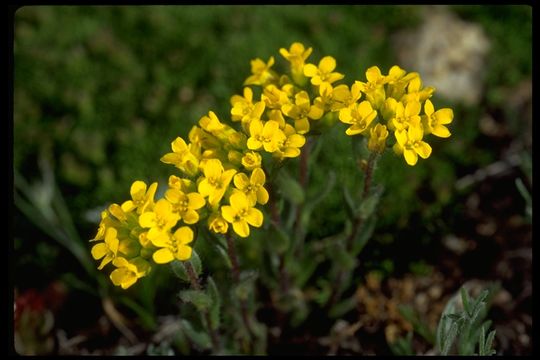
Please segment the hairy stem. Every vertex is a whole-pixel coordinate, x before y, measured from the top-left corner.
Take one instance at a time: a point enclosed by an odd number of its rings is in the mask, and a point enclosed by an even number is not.
[[[228,255],[232,265],[232,271],[233,279],[237,285],[240,283],[240,271],[238,259],[234,242],[234,241],[228,232],[226,235],[227,245],[227,249]],[[250,345],[255,334],[252,328],[249,320],[247,303],[244,298],[240,298],[240,308],[242,320],[248,332]]]
[[[270,194],[269,199],[269,204],[271,215],[271,220],[274,226],[279,227],[281,224],[281,216],[280,216],[276,201],[276,196],[272,184],[269,184],[268,189]],[[283,294],[288,294],[290,286],[289,283],[289,275],[286,270],[285,263],[285,252],[280,254],[279,255],[279,260],[280,288]]]
[[[374,166],[378,154],[375,152],[371,152],[365,170],[364,185],[361,197],[361,201],[365,200],[371,189]],[[364,224],[364,218],[359,215],[355,217],[351,234],[347,237],[345,245],[347,252],[351,251],[353,247],[355,239],[362,229]],[[332,294],[328,304],[331,308],[337,301],[341,293],[341,288],[346,274],[344,270],[341,268],[338,272],[332,287]]]
[[[202,314],[206,323],[208,330],[210,334],[212,345],[214,352],[218,352],[220,349],[220,341],[219,336],[216,330],[212,326],[209,312],[206,310],[202,310]],[[184,263],[191,285],[194,290],[201,290],[201,287],[199,283],[199,279],[190,262],[186,262]]]

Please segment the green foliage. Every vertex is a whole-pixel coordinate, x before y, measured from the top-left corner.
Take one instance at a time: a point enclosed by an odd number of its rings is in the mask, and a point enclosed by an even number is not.
[[[490,331],[486,339],[486,332],[492,321],[484,321],[487,311],[488,297],[493,289],[485,289],[476,299],[471,299],[466,289],[462,286],[460,293],[463,310],[456,310],[456,296],[449,301],[442,315],[437,329],[436,338],[437,347],[442,355],[447,355],[454,349],[455,353],[461,355],[476,355],[475,351],[478,343],[478,355],[492,355],[496,353],[492,346],[495,335],[495,330]]]

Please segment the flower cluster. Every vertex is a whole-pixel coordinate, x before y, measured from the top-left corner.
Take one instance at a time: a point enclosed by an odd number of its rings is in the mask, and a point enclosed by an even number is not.
[[[266,169],[288,158],[298,157],[309,133],[325,118],[332,119],[336,117],[349,126],[344,133],[351,136],[359,134],[368,137],[367,146],[370,151],[381,153],[386,149],[389,131],[394,131],[395,140],[394,151],[403,155],[408,165],[415,165],[418,157],[427,158],[432,149],[424,140],[424,136],[430,134],[441,137],[451,136],[445,125],[453,121],[452,109],[435,110],[429,99],[435,90],[431,87],[423,88],[419,73],[407,73],[397,66],[392,67],[385,77],[376,66],[366,71],[367,82],[357,81],[351,86],[336,83],[345,77],[335,70],[337,61],[331,56],[324,56],[317,64],[305,63],[313,51],[300,43],[293,43],[289,49],[281,48],[280,53],[289,63],[289,73],[280,74],[273,69],[274,57],[265,62],[258,58],[251,61],[251,74],[245,81],[242,93],[231,96],[230,123],[222,122],[213,111],[202,117],[189,133],[188,138],[177,137],[171,144],[171,151],[162,157],[161,161],[178,169],[179,176],[171,175],[163,198],[155,201],[157,182],[150,185],[136,180],[131,187],[131,199],[119,205],[114,203],[102,213],[102,218],[92,251],[93,258],[100,261],[99,270],[109,263],[116,267],[109,276],[113,283],[126,289],[149,272],[153,264],[164,264],[172,261],[190,259],[192,251],[190,245],[200,224],[217,234],[225,234],[231,231],[244,238],[250,236],[250,227],[260,227],[263,223],[263,213],[256,206],[266,204],[270,197],[265,187],[267,177]],[[420,114],[423,105],[424,115]]]

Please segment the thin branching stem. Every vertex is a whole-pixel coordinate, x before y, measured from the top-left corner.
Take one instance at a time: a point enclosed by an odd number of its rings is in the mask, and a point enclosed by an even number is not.
[[[202,310],[202,314],[207,326],[210,336],[214,352],[219,352],[220,348],[220,341],[218,332],[213,328],[211,321],[209,312],[205,309],[206,310]],[[194,290],[200,291],[201,287],[199,283],[199,279],[191,263],[189,261],[184,263],[186,270],[187,274],[189,278],[191,286]]]
[[[227,242],[227,249],[228,255],[232,265],[232,271],[233,279],[236,284],[240,284],[240,271],[238,259],[235,246],[234,241],[231,235],[228,232],[225,237]],[[249,335],[250,347],[255,333],[252,328],[249,319],[247,301],[243,298],[239,298],[240,304],[240,308],[242,320],[247,330]]]
[[[364,184],[361,197],[361,201],[364,201],[368,195],[371,189],[372,180],[375,162],[379,153],[371,152],[365,169]],[[358,213],[355,217],[351,233],[347,238],[345,244],[347,252],[351,251],[354,245],[354,241],[363,228],[365,219]],[[333,284],[331,296],[327,306],[331,307],[336,303],[341,293],[341,288],[346,274],[344,269],[340,269]]]

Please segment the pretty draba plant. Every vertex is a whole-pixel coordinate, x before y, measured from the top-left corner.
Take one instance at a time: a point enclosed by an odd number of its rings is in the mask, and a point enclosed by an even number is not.
[[[357,156],[367,149],[369,155],[358,160],[364,175],[364,184],[360,196],[345,194],[351,217],[343,231],[332,240],[341,244],[332,256],[339,264],[332,268],[333,281],[320,279],[321,290],[315,301],[321,304],[336,305],[355,263],[355,258],[367,240],[375,222],[374,213],[382,188],[371,184],[377,158],[390,147],[411,166],[431,155],[432,148],[426,141],[429,135],[445,138],[451,136],[447,126],[453,119],[453,111],[447,108],[436,110],[430,100],[434,92],[433,87],[423,87],[420,74],[393,66],[385,76],[376,65],[366,71],[366,81],[354,81],[353,85],[338,84],[345,76],[336,71],[336,60],[330,56],[323,57],[317,64],[307,62],[313,50],[300,43],[293,43],[288,49],[282,48],[279,52],[289,64],[288,72],[281,73],[274,69],[275,61],[273,55],[266,62],[258,58],[251,61],[251,75],[245,80],[242,94],[232,95],[229,122],[210,110],[190,131],[187,138],[178,137],[171,142],[171,151],[160,158],[163,163],[172,165],[179,171],[170,177],[163,198],[154,200],[158,184],[135,181],[130,188],[131,199],[119,204],[111,204],[101,215],[101,222],[91,251],[94,259],[101,260],[99,270],[111,263],[114,268],[110,275],[113,284],[126,289],[150,272],[155,265],[171,263],[188,277],[194,292],[182,297],[202,311],[215,350],[218,345],[216,320],[208,314],[216,311],[210,296],[201,292],[198,280],[199,271],[194,271],[190,260],[195,255],[191,245],[197,237],[213,238],[226,249],[234,280],[238,285],[243,281],[234,244],[240,238],[250,237],[254,228],[262,227],[266,219],[261,207],[268,204],[272,227],[264,229],[283,245],[270,256],[279,255],[279,286],[285,296],[293,296],[288,312],[293,308],[298,322],[306,315],[306,296],[301,291],[320,261],[316,250],[303,247],[310,213],[329,191],[322,191],[318,199],[309,202],[304,193],[308,151],[316,146],[307,142],[328,131],[338,121],[346,125],[345,134],[354,138],[353,144]],[[245,291],[237,297],[248,341],[264,333],[249,314]],[[299,184],[283,170],[285,162],[300,156],[301,179]],[[314,262],[301,269],[295,268],[289,260],[293,254],[313,255]],[[280,194],[294,207],[296,216],[284,220],[277,201]],[[349,301],[333,310],[336,316],[351,306]],[[210,277],[207,282],[217,289]]]

